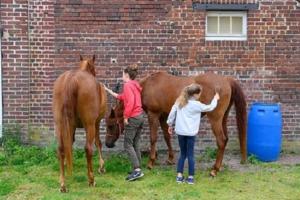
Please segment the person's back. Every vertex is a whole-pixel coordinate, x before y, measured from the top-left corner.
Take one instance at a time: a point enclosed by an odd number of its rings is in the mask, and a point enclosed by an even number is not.
[[[206,105],[201,103],[194,98],[192,97],[184,107],[177,109],[177,115],[175,123],[175,132],[180,135],[194,136],[198,133],[201,119],[201,112],[208,112],[212,110],[216,107],[217,103],[217,99],[213,99],[212,103],[210,105]],[[174,106],[179,106],[178,104]]]
[[[194,183],[193,175],[194,177],[194,148],[195,136],[198,132],[201,118],[201,112],[208,112],[213,110],[217,106],[217,102],[219,98],[218,92],[214,97],[212,101],[208,106],[196,100],[200,98],[201,89],[200,85],[192,84],[183,89],[181,94],[176,101],[172,108],[170,113],[168,117],[167,123],[169,126],[168,130],[171,135],[173,132],[173,127],[175,124],[175,132],[178,136],[178,138],[180,149],[180,157],[178,161],[177,169],[177,173],[176,182],[180,183],[184,182],[183,172],[184,164],[186,157],[188,158],[189,168],[189,176],[187,180],[190,185]]]

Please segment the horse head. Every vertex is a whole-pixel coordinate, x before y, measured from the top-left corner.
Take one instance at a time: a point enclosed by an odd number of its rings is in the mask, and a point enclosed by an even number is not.
[[[94,76],[96,76],[95,65],[95,56],[94,54],[92,58],[83,58],[80,54],[80,67],[78,67],[82,70],[86,71],[90,73]]]
[[[115,143],[118,139],[121,133],[122,134],[124,130],[124,116],[123,118],[124,105],[122,101],[117,101],[117,104],[112,108],[110,113],[109,116],[106,117],[106,132],[105,143],[108,148],[111,148],[115,146]]]

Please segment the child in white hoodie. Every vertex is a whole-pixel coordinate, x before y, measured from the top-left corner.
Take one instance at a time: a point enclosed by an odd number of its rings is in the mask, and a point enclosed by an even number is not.
[[[180,95],[177,99],[170,112],[168,118],[167,123],[169,126],[168,130],[169,134],[173,134],[173,127],[175,124],[175,132],[178,136],[178,138],[180,149],[180,157],[178,161],[177,168],[177,173],[176,181],[179,183],[185,182],[184,181],[183,171],[185,159],[188,158],[189,175],[186,181],[189,184],[194,184],[194,148],[195,136],[198,132],[200,123],[201,116],[201,112],[208,112],[213,110],[217,106],[217,102],[219,99],[219,95],[220,94],[216,93],[212,101],[208,106],[200,102],[199,101],[201,90],[201,86],[197,84],[191,84],[183,89]]]

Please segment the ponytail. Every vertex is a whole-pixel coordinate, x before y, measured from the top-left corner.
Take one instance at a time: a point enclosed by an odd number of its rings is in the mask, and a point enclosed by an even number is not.
[[[201,91],[201,86],[197,84],[194,84],[194,83],[190,85],[185,87],[182,91],[179,97],[177,98],[176,103],[178,103],[179,107],[180,108],[184,107],[188,102],[189,99],[195,94],[199,94]]]
[[[177,99],[176,102],[178,103],[179,107],[180,108],[184,107],[188,102],[189,97],[188,94],[187,89],[188,91],[188,87],[185,87],[182,91],[180,95]]]

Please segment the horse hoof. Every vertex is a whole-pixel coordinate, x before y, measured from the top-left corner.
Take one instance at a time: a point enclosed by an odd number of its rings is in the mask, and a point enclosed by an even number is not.
[[[242,160],[241,159],[240,164],[247,164],[247,161],[246,160]]]
[[[167,165],[174,165],[176,163],[172,160],[169,160],[169,158],[166,162]]]
[[[94,181],[89,183],[89,187],[95,187],[96,186],[96,182]]]
[[[98,168],[98,173],[100,174],[104,174],[106,172],[105,168]]]
[[[65,186],[61,186],[60,188],[60,192],[63,193],[67,193],[68,191]]]
[[[217,175],[217,171],[216,170],[212,170],[210,173],[211,178],[212,177],[216,177]]]
[[[153,164],[151,163],[150,162],[147,166],[148,169],[151,170],[153,169]]]

